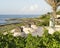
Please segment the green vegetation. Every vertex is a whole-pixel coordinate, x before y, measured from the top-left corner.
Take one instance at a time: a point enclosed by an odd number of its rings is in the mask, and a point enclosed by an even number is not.
[[[38,18],[38,20],[39,20],[41,21],[36,24],[39,26],[49,26],[49,24],[50,14],[45,14],[47,15],[43,15]]]
[[[60,15],[60,11],[58,11],[57,14]]]
[[[13,34],[8,33],[10,34],[3,35],[2,33],[7,31],[8,32],[18,26],[20,26],[24,25],[25,22],[21,23],[15,24],[10,24],[2,26],[0,26],[0,48],[60,48],[60,31],[58,32],[57,30],[54,34],[50,35],[52,34],[48,34],[48,30],[46,30],[45,28],[44,33],[41,37],[37,36],[38,37],[33,36],[30,34],[26,37],[25,38],[23,37],[18,36],[20,37],[15,37],[11,35]],[[32,22],[32,20],[36,22],[37,24],[35,25],[40,26],[48,26],[49,24],[50,14],[46,14],[44,15],[43,15],[37,18],[29,19],[28,20],[31,20]],[[23,19],[21,20],[25,21],[28,19]],[[60,11],[58,12],[56,13],[59,14],[60,12]]]
[[[21,26],[25,24],[22,23],[17,23],[19,24],[12,24],[2,25],[4,26],[0,25],[0,32],[8,32],[17,27],[17,26]]]
[[[47,30],[44,30],[45,32],[41,37],[37,36],[38,37],[32,36],[30,33],[26,38],[22,37],[18,36],[20,37],[13,37],[10,33],[6,35],[4,35],[0,33],[0,48],[60,48],[60,32],[55,32],[55,33],[51,35],[50,33],[49,35]]]
[[[37,26],[49,26],[50,15],[49,11],[48,13],[41,16],[36,19],[41,21],[38,22],[37,20]],[[57,15],[60,15],[60,11],[57,11]]]

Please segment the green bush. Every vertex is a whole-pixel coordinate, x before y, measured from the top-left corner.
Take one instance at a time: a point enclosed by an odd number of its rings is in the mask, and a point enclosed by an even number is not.
[[[17,37],[13,37],[10,33],[5,35],[4,35],[0,33],[0,48],[60,48],[60,32],[55,32],[55,33],[51,35],[52,34],[48,34],[48,30],[44,30],[44,33],[41,37],[37,36],[38,37],[33,36],[30,34],[26,37],[19,37],[21,36]]]

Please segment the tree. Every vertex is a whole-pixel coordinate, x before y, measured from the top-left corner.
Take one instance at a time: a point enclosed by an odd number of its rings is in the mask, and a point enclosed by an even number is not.
[[[58,7],[60,4],[60,0],[44,0],[52,7],[53,11],[52,15],[54,19],[53,18],[54,25],[55,23],[55,19],[57,16],[56,15],[56,11]]]
[[[53,16],[56,17],[56,12],[57,8],[60,4],[60,0],[46,0],[47,3],[50,4],[53,10]]]

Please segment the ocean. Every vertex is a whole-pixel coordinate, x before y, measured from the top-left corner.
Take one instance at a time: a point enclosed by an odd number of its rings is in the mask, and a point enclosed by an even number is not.
[[[12,19],[17,18],[35,18],[40,16],[38,15],[0,15],[0,25],[2,25],[7,24],[6,18],[7,19],[9,19],[14,18]]]

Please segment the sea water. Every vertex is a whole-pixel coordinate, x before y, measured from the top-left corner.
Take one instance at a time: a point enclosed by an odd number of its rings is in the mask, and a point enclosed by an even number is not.
[[[9,19],[14,18],[12,19],[17,18],[35,18],[39,16],[40,15],[0,15],[0,25],[6,24],[6,22],[7,24],[6,19]]]

